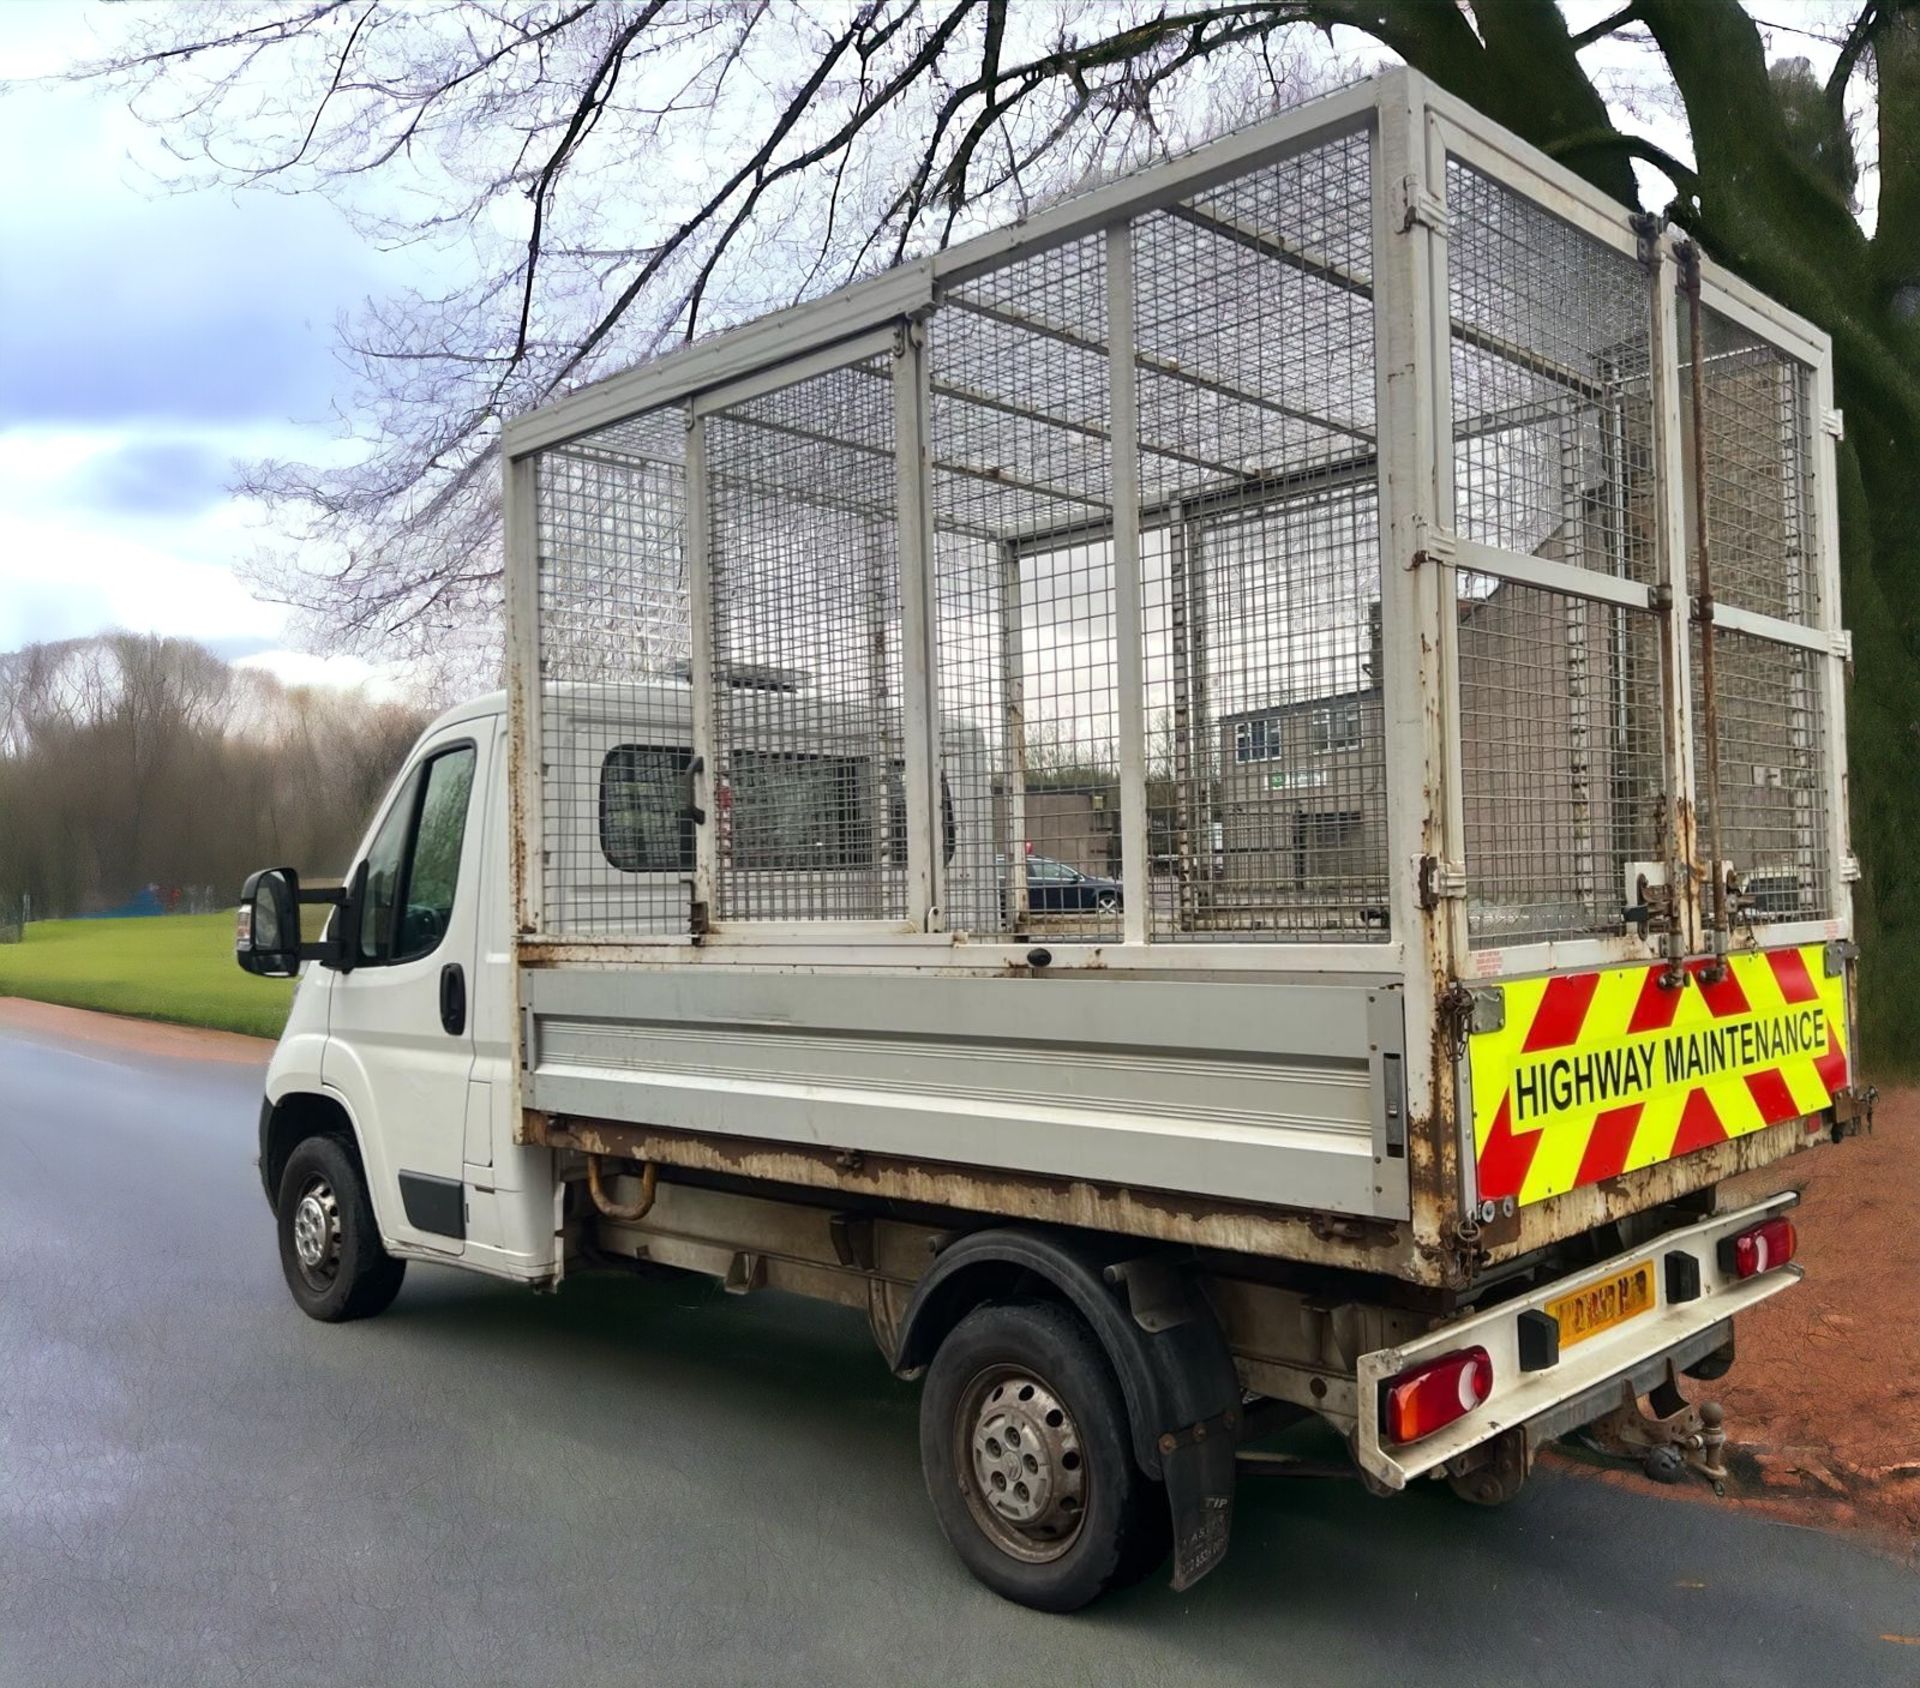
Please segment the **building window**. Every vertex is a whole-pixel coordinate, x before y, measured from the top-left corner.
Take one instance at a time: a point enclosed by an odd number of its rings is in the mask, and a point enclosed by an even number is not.
[[[1312,709],[1309,724],[1309,742],[1314,755],[1359,749],[1362,741],[1362,723],[1361,706],[1358,700],[1350,700]]]
[[[1238,764],[1270,760],[1279,756],[1281,749],[1280,721],[1276,716],[1236,723],[1235,729],[1235,759]]]
[[[1295,814],[1293,840],[1295,878],[1304,883],[1350,879],[1367,871],[1367,844],[1362,813],[1354,810],[1333,811],[1299,811]]]

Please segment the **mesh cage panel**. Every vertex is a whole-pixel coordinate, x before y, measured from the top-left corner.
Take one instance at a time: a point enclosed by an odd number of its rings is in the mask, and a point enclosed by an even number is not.
[[[1702,372],[1708,542],[1715,599],[1745,609],[1809,625],[1819,613],[1812,545],[1810,374],[1803,365],[1707,307],[1701,312],[1705,356]],[[1698,557],[1694,554],[1696,484],[1690,317],[1685,299],[1680,300],[1682,429],[1692,590],[1700,591]]]
[[[715,918],[747,921],[903,920],[906,912],[906,828],[892,359],[875,357],[712,412],[704,424],[713,640],[715,784],[719,831]]]
[[[1655,573],[1650,387],[1651,307],[1645,272],[1632,259],[1590,238],[1455,159],[1447,165],[1455,527],[1463,538],[1650,583]]]
[[[1387,936],[1384,719],[1381,702],[1370,135],[1356,132],[1142,217],[1136,227],[1134,279],[1143,532],[1141,545],[1152,938],[1357,940]]]
[[[1622,930],[1629,862],[1666,860],[1658,625],[1652,615],[1462,571],[1457,605],[1469,930],[1476,948],[1617,932]]]
[[[1832,910],[1826,803],[1821,779],[1825,767],[1819,665],[1825,658],[1809,651],[1717,627],[1714,634],[1719,753],[1716,780],[1709,780],[1699,628],[1693,630],[1694,719],[1701,854],[1707,859],[1712,848],[1716,790],[1720,817],[1719,849],[1746,887],[1728,906],[1733,925],[1825,918]]]
[[[548,930],[558,936],[654,935],[687,931],[693,847],[680,774],[691,754],[691,696],[686,680],[691,635],[685,557],[685,409],[669,406],[539,454],[534,472],[544,847]]]
[[[1111,525],[1111,441],[1104,240],[1096,236],[1023,259],[945,293],[929,335],[939,673],[948,800],[954,811],[954,854],[949,866],[949,923],[979,931],[1036,931],[1067,941],[1112,939],[1121,932],[1117,686]]]
[[[1465,539],[1605,575],[1651,583],[1657,573],[1649,283],[1640,265],[1454,158],[1447,164],[1454,524]],[[1457,583],[1462,774],[1470,937],[1477,947],[1620,933],[1629,906],[1629,863],[1666,861],[1666,804],[1661,722],[1663,704],[1657,625],[1653,616],[1463,571]]]

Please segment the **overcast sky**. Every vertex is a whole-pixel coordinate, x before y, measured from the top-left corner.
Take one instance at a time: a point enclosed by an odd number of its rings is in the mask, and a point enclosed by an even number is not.
[[[267,666],[289,679],[356,679],[369,671],[357,658],[318,658],[293,650],[286,611],[255,600],[234,572],[261,540],[260,511],[225,491],[235,459],[280,455],[318,461],[341,449],[330,408],[347,385],[332,353],[335,322],[367,298],[416,281],[417,254],[380,255],[318,196],[169,192],[155,181],[156,142],[109,92],[19,81],[58,70],[114,34],[115,18],[87,0],[0,0],[0,81],[15,80],[0,102],[0,157],[8,161],[0,255],[0,650],[117,627],[197,637],[226,655]],[[1823,26],[1836,8],[1822,0],[1775,0],[1752,8],[1765,20]],[[1684,130],[1654,102],[1642,106],[1640,127],[1684,155]],[[1823,71],[1833,52],[1787,31],[1772,36],[1775,55],[1806,51]],[[1624,75],[1647,61],[1637,50],[1609,43],[1604,63]],[[1601,15],[1605,0],[1579,0],[1576,24]]]
[[[286,611],[255,600],[233,571],[260,543],[259,510],[225,492],[235,459],[277,454],[321,459],[337,447],[329,411],[340,375],[331,350],[336,317],[404,279],[399,261],[373,252],[317,197],[168,192],[153,180],[154,140],[113,97],[83,87],[15,85],[0,98],[0,156],[8,161],[0,266],[0,650],[118,627],[197,637],[226,655],[260,663],[293,680],[358,678],[369,670],[359,659],[320,659],[289,649]],[[0,7],[0,80],[38,76],[84,53],[113,19],[76,0],[4,0]]]

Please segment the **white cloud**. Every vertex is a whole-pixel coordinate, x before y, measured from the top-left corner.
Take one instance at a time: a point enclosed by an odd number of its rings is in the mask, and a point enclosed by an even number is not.
[[[349,654],[319,655],[280,647],[251,654],[237,660],[235,667],[258,669],[271,674],[286,685],[298,687],[320,686],[344,688],[363,686],[373,695],[384,698],[410,697],[413,693],[406,673],[395,664],[377,664]]]

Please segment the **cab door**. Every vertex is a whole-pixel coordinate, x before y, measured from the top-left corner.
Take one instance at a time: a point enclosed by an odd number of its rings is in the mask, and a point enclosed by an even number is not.
[[[492,735],[455,729],[425,746],[398,785],[360,864],[365,883],[346,941],[353,945],[353,965],[334,979],[322,1081],[340,1094],[356,1120],[381,1230],[389,1238],[456,1255],[466,1247],[466,1209],[463,1181],[465,1126],[475,1056],[473,1005],[484,828],[472,820],[478,793],[486,791]]]

